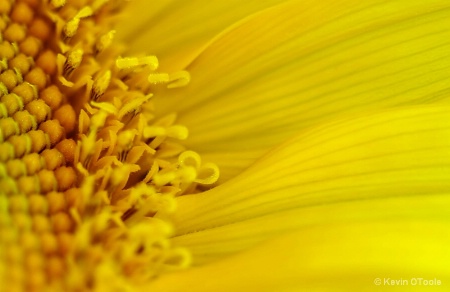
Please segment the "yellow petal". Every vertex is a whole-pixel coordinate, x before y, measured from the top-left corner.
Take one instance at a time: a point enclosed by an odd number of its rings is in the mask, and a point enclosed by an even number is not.
[[[450,191],[450,122],[450,107],[424,106],[392,110],[327,124],[306,131],[264,157],[241,174],[228,182],[202,194],[191,195],[178,198],[178,210],[174,218],[179,234],[183,234],[224,225],[294,208],[352,200],[439,193]]]
[[[188,248],[193,257],[193,265],[204,265],[253,247],[262,242],[280,235],[310,226],[343,223],[341,224],[360,222],[366,220],[377,220],[385,222],[395,219],[404,218],[410,220],[449,220],[448,211],[450,207],[450,193],[442,194],[431,194],[408,196],[354,200],[318,205],[298,207],[284,211],[271,213],[263,216],[254,218],[179,236],[173,239],[173,244]]]
[[[391,280],[399,280],[407,291],[420,291],[432,288],[441,291],[447,291],[450,272],[448,264],[450,257],[448,249],[450,238],[448,231],[450,224],[448,220],[444,222],[399,220],[372,221],[309,226],[289,235],[271,241],[251,250],[215,263],[181,273],[166,276],[156,280],[151,288],[157,291],[181,291],[186,287],[193,291],[368,291],[376,291],[393,289]]]
[[[255,1],[257,0],[245,1],[236,0],[218,1],[195,0],[187,1],[161,0],[157,1],[134,1],[129,4],[128,15],[118,33],[118,37],[128,42],[135,53],[145,51],[157,55],[164,70],[180,70],[192,61],[204,48],[207,44],[225,30],[232,27],[242,19],[249,17],[256,12],[284,1],[276,0]],[[138,20],[135,15],[139,15]]]
[[[441,0],[425,1],[377,1],[330,0],[326,1],[291,1],[263,11],[223,34],[186,68],[191,74],[191,82],[188,87],[159,95],[154,99],[161,112],[176,111],[180,113],[179,120],[190,129],[190,137],[185,144],[201,153],[206,160],[218,162],[221,172],[222,182],[238,173],[263,153],[301,129],[335,117],[407,104],[418,104],[448,101],[450,56],[450,2]]]

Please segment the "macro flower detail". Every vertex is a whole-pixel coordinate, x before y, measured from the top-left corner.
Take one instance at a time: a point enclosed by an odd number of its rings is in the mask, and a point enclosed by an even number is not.
[[[169,73],[157,72],[158,60],[155,56],[123,56],[120,48],[113,43],[114,32],[109,25],[123,4],[119,1],[3,1],[0,7],[2,41],[0,49],[1,66],[0,85],[1,98],[0,109],[0,181],[2,264],[7,269],[2,284],[7,282],[8,291],[37,291],[48,289],[70,291],[92,289],[104,291],[112,287],[126,290],[131,280],[137,283],[148,281],[161,273],[185,267],[191,262],[188,250],[171,246],[169,237],[173,232],[170,223],[152,217],[156,213],[171,213],[175,208],[174,196],[201,191],[196,187],[211,185],[218,179],[218,168],[212,163],[202,163],[199,154],[185,149],[180,142],[188,137],[188,128],[176,123],[176,112],[158,119],[154,116],[151,91],[154,86],[180,87],[189,83],[189,73],[182,71]]]
[[[431,283],[447,292],[449,279],[450,137],[450,53],[450,3],[446,0],[330,0],[318,1],[296,0],[188,0],[0,0],[0,291],[301,291],[377,291],[383,286],[406,282],[420,290]]]

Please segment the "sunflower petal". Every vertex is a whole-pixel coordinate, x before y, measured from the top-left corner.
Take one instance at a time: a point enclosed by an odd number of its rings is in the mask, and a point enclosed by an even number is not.
[[[380,291],[380,287],[393,285],[391,280],[421,289],[428,285],[432,285],[439,291],[447,291],[446,283],[450,280],[448,262],[450,258],[448,247],[450,236],[447,231],[450,226],[449,220],[444,222],[401,220],[393,220],[386,222],[370,221],[309,226],[289,235],[267,242],[256,248],[219,262],[161,278],[155,281],[152,289],[166,291],[181,291],[184,286],[194,291],[368,291]]]
[[[366,220],[377,220],[385,222],[402,218],[410,220],[449,220],[448,211],[450,207],[450,193],[444,194],[423,194],[415,196],[367,199],[346,201],[329,204],[300,207],[284,211],[271,213],[267,215],[196,232],[173,238],[173,244],[188,248],[193,256],[193,265],[203,265],[251,248],[264,241],[299,229],[311,226],[343,223],[360,222]]]
[[[192,61],[204,48],[214,38],[243,19],[249,17],[256,12],[280,3],[280,0],[267,0],[263,1],[253,0],[243,2],[238,0],[216,1],[197,0],[185,1],[161,0],[157,1],[133,1],[129,6],[128,14],[129,18],[118,32],[120,38],[131,44],[132,49],[136,52],[144,50],[156,55],[161,61],[161,67],[165,70],[180,70]],[[136,15],[139,15],[139,21],[136,21]],[[143,11],[147,11],[144,16]]]
[[[208,160],[217,162],[222,171],[222,181],[234,176],[273,146],[283,141],[301,129],[340,116],[409,104],[435,103],[449,100],[450,36],[450,2],[441,0],[425,1],[402,0],[398,1],[358,1],[343,0],[339,1],[293,1],[273,7],[255,15],[219,37],[187,68],[192,78],[189,86],[180,90],[173,90],[155,98],[157,106],[162,112],[179,111],[179,121],[190,129],[190,137],[186,142],[189,147],[201,153]]]
[[[450,122],[450,107],[422,106],[417,107],[397,109],[326,124],[302,133],[287,143],[267,155],[234,179],[209,191],[199,194],[180,197],[178,201],[178,210],[174,217],[179,235],[229,224],[273,213],[296,208],[351,200],[413,195],[446,193],[450,191]]]

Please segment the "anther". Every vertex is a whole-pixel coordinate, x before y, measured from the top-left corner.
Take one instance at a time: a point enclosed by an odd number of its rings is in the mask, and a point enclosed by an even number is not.
[[[70,51],[64,64],[63,71],[63,75],[67,77],[73,72],[73,70],[79,67],[81,63],[83,56],[83,50],[79,49],[75,49],[77,50]]]
[[[59,8],[65,5],[66,4],[66,0],[51,0],[51,4],[56,8]]]
[[[91,16],[93,13],[92,8],[88,6],[85,6],[69,21],[66,24],[63,29],[66,38],[70,38],[74,36],[76,34],[81,19],[84,18]]]
[[[111,45],[115,34],[117,32],[114,30],[112,30],[107,33],[101,36],[97,42],[96,45],[96,52],[99,53],[103,51]]]
[[[116,115],[117,113],[117,109],[114,105],[114,104],[107,102],[97,102],[91,101],[90,103],[92,106],[97,108],[101,110],[100,111],[96,113],[103,112],[101,115],[107,114],[111,114]]]
[[[111,79],[111,72],[112,71],[108,70],[106,72],[99,77],[94,81],[93,86],[91,92],[92,99],[95,101],[105,93],[110,83]]]
[[[137,98],[132,99],[131,101],[127,102],[123,105],[119,111],[118,116],[119,119],[122,119],[127,113],[131,113],[131,111],[134,115],[134,116],[138,114],[141,110],[141,106],[147,102],[153,95],[154,94],[147,94],[149,95],[144,95]]]
[[[132,146],[132,143],[134,139],[136,133],[133,131],[128,130],[120,132],[117,138],[117,143],[119,160],[122,162],[126,161],[127,156]]]

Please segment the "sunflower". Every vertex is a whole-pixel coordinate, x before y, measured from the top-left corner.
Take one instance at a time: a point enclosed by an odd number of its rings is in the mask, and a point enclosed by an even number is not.
[[[342,0],[320,1],[187,1],[51,0],[4,0],[0,1],[0,261],[1,289],[7,291],[228,291],[375,290],[385,286],[408,285],[418,289],[448,289],[449,278],[450,132],[449,108],[450,78],[450,2],[441,0],[421,1]]]

